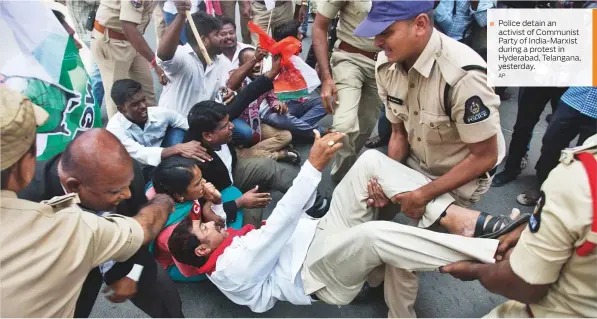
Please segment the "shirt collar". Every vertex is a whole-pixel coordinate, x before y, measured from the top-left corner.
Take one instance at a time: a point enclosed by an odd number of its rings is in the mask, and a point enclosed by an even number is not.
[[[425,48],[416,61],[412,68],[416,70],[423,76],[427,79],[429,77],[431,70],[434,64],[436,55],[440,52],[441,48],[441,41],[440,36],[438,31],[434,28],[431,36]]]
[[[126,118],[122,113],[118,112],[115,116],[118,116],[118,118],[122,124],[121,127],[128,129],[134,124],[137,125]],[[156,116],[154,112],[152,112],[151,107],[147,107],[148,115],[148,122],[154,123],[158,121],[159,120]]]

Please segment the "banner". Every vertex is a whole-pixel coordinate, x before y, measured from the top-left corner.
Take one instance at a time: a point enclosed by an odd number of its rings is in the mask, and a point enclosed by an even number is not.
[[[91,84],[74,41],[68,34],[50,9],[39,1],[0,1],[0,36],[3,48],[0,53],[0,85],[5,85],[20,92],[49,113],[49,120],[37,130],[37,154],[39,160],[46,160],[58,153],[63,151],[67,144],[79,134],[94,127],[101,127],[101,116],[100,107],[92,96]]]

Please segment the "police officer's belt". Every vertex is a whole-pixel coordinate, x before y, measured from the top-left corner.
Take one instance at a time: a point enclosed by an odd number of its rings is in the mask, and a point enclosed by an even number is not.
[[[372,60],[376,61],[378,53],[376,52],[370,52],[362,50],[351,45],[343,41],[341,41],[338,47],[341,50],[350,53],[357,53],[365,56]]]
[[[118,32],[108,28],[108,34],[109,38],[114,39],[128,41],[128,40],[124,34]],[[103,34],[106,28],[102,25],[96,20],[94,23],[94,29]]]

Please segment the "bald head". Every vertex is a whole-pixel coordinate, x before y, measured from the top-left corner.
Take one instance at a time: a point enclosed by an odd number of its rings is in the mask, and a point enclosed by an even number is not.
[[[112,210],[120,201],[130,197],[129,187],[133,177],[133,166],[132,159],[117,137],[105,129],[90,129],[76,138],[69,144],[61,156],[58,171],[61,182],[68,192],[77,192],[83,205],[95,210]]]

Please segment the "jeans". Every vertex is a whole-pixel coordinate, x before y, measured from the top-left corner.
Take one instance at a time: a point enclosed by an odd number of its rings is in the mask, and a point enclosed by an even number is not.
[[[537,175],[539,186],[546,180],[550,172],[558,165],[560,156],[562,150],[568,147],[570,142],[577,136],[579,136],[577,145],[582,145],[587,138],[597,133],[597,119],[585,115],[563,102],[560,102],[545,133],[542,142],[541,155],[536,165]]]
[[[316,124],[327,114],[323,107],[321,97],[317,96],[318,97],[311,98],[304,102],[294,101],[295,100],[287,102],[288,108],[288,114],[279,114],[269,110],[263,117],[263,122],[274,127],[290,131],[295,137],[314,138],[313,130],[316,129],[323,135],[323,128]]]
[[[174,14],[167,12],[164,11],[164,18],[165,20],[167,25],[169,25],[173,22],[177,15],[178,14]],[[185,45],[187,42],[187,38],[185,33],[185,29],[183,28],[180,35],[180,40],[179,42],[183,45]]]
[[[161,145],[162,147],[166,148],[183,142],[184,136],[186,132],[186,131],[180,128],[170,127],[167,130]]]
[[[92,90],[93,95],[97,104],[101,107],[104,96],[104,88],[103,84],[98,65],[92,61],[91,70],[90,74],[89,74]],[[90,49],[90,42],[85,42],[86,46]]]
[[[555,107],[561,96],[567,88],[553,87],[526,87],[519,95],[519,103],[517,117],[508,151],[508,156],[505,166],[505,171],[516,173],[520,172],[520,168],[521,160],[528,151],[533,130],[539,119],[547,103],[552,100],[552,107]]]
[[[308,28],[309,19],[310,5],[310,0],[307,5],[306,12],[307,12],[304,23],[301,25],[300,29],[302,33],[307,34]]]
[[[243,119],[238,118],[231,121],[235,126],[234,127],[232,135],[232,141],[237,145],[250,145],[252,141],[253,133],[252,129]]]
[[[378,134],[381,140],[384,144],[388,143],[392,133],[391,124],[387,118],[385,112],[385,107],[382,107],[382,109],[380,117],[378,121]]]

